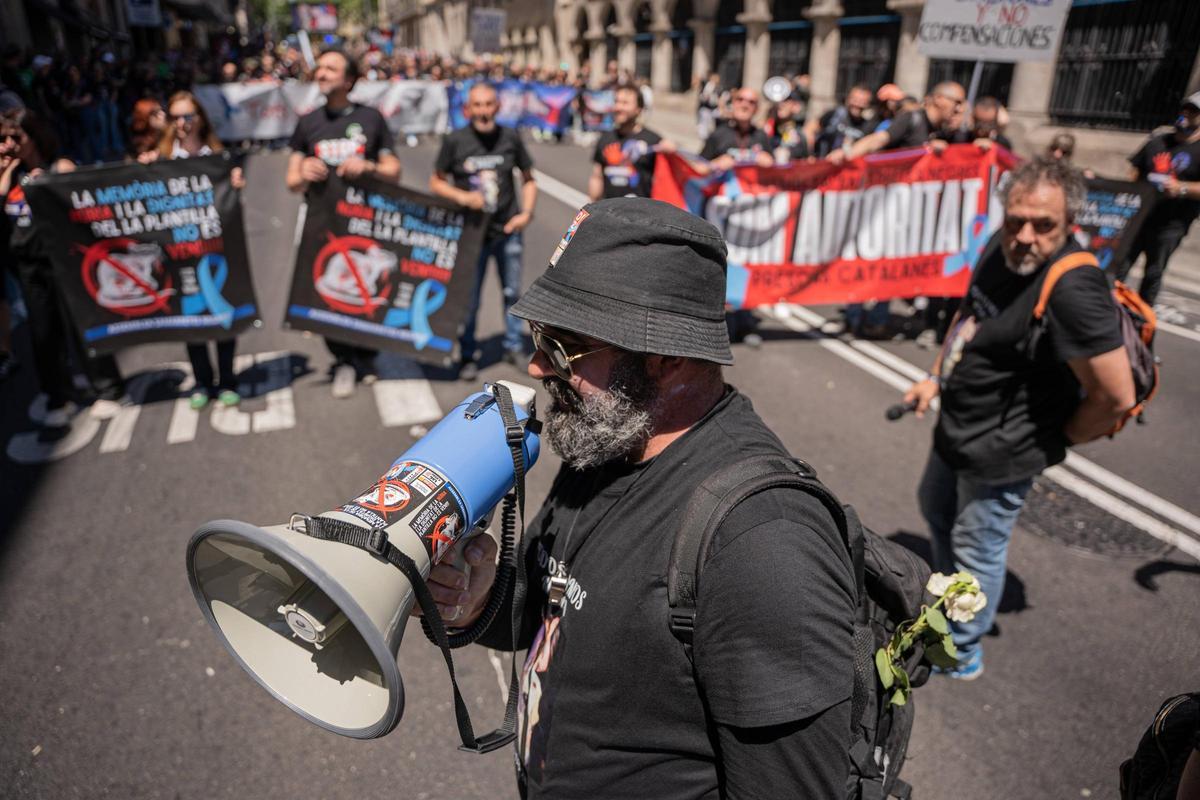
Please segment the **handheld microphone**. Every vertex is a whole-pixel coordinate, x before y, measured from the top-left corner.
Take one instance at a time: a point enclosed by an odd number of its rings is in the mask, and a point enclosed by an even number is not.
[[[917,407],[917,399],[910,402],[892,405],[885,412],[886,419],[890,421],[896,421],[900,419],[906,414],[915,411]]]

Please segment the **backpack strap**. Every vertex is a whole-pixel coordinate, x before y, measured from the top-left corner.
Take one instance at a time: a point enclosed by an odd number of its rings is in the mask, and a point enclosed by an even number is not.
[[[861,525],[853,524],[847,514],[853,514],[817,479],[815,471],[805,462],[782,455],[758,455],[732,464],[709,476],[695,489],[682,514],[672,547],[668,572],[669,628],[686,647],[690,659],[694,630],[699,581],[715,532],[739,503],[753,495],[772,488],[791,487],[799,489],[819,499],[834,519],[851,556],[857,594],[860,598],[864,592],[864,545]]]
[[[1086,251],[1079,251],[1067,255],[1052,264],[1042,286],[1038,301],[1035,307],[1033,314],[1035,320],[1041,320],[1044,315],[1053,289],[1060,278],[1068,272],[1078,267],[1087,266],[1100,267],[1095,255]]]

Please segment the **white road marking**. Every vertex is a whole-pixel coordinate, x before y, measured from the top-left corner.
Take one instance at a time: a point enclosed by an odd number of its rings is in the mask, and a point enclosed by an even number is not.
[[[290,358],[287,352],[270,354],[256,354],[255,362],[266,367],[268,385],[275,385],[279,386],[265,394],[266,408],[252,413],[252,428],[255,433],[261,433],[292,429],[296,424],[294,393],[291,384]]]
[[[106,453],[119,452],[127,450],[131,442],[134,429],[141,413],[141,404],[124,405],[109,422],[99,448],[100,453]]]
[[[1043,474],[1091,502],[1098,507],[1180,550],[1200,559],[1200,518],[1075,453],[1068,453],[1065,465],[1103,486],[1088,483],[1060,467],[1051,468]],[[912,380],[923,376],[926,372],[877,346],[856,349],[838,340],[823,338],[816,341],[825,348],[901,391],[906,391]],[[763,309],[792,329],[804,332],[814,332],[826,319],[808,309],[792,304],[778,304],[773,308]],[[877,351],[886,354],[888,364],[903,363],[906,377],[884,370],[879,363],[864,364],[864,352],[873,353]],[[1185,528],[1187,533],[1171,527],[1124,501],[1130,501]],[[1125,497],[1120,499],[1109,492]]]
[[[377,369],[380,377],[372,387],[381,422],[384,427],[401,427],[442,418],[442,410],[432,390],[431,385],[418,365],[412,361],[389,353],[384,353],[377,358]]]
[[[589,197],[584,193],[561,182],[540,170],[534,170],[534,176],[540,192],[544,192],[575,210],[577,210],[590,202]]]
[[[1056,466],[1046,470],[1043,474],[1070,491],[1082,497],[1101,509],[1148,533],[1158,539],[1200,560],[1200,542],[1146,514],[1104,491],[1095,485],[1077,477],[1068,471]]]
[[[189,399],[185,397],[175,400],[167,434],[167,444],[170,445],[193,441],[196,435],[199,421],[199,412],[190,408]]]
[[[1160,321],[1157,324],[1157,329],[1166,332],[1185,338],[1200,342],[1200,332],[1170,323]]]
[[[79,451],[88,445],[99,431],[102,423],[83,410],[72,419],[70,428],[63,437],[53,441],[41,441],[39,430],[16,434],[10,438],[7,448],[7,455],[14,462],[24,464],[40,464],[65,458]]]
[[[1164,275],[1163,279],[1163,283],[1166,287],[1189,293],[1196,295],[1200,295],[1200,282],[1176,276]]]

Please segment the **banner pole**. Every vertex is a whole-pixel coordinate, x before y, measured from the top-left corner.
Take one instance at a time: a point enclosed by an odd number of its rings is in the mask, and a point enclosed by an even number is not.
[[[968,91],[966,102],[968,108],[973,108],[978,92],[981,81],[984,61],[976,59]],[[962,128],[965,129],[969,126],[965,114],[962,124]]]

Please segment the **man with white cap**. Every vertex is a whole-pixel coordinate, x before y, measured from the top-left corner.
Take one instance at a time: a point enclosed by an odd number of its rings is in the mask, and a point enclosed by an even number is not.
[[[501,649],[530,649],[522,677],[522,709],[518,732],[518,779],[525,797],[843,797],[847,782],[855,590],[848,552],[835,521],[816,498],[791,488],[770,488],[739,503],[715,531],[700,580],[690,653],[668,626],[667,571],[680,512],[698,486],[723,467],[753,455],[787,453],[741,392],[723,382],[721,366],[733,363],[724,319],[726,246],[710,223],[662,202],[619,197],[590,204],[580,211],[549,260],[549,267],[512,310],[530,323],[537,349],[527,370],[550,394],[543,434],[564,462],[548,498],[524,537],[529,593],[520,638],[512,642],[509,616],[502,611],[480,642]],[[429,585],[448,624],[468,626],[478,617],[491,589],[495,544],[486,535],[467,548],[470,581],[448,564],[434,567]]]

